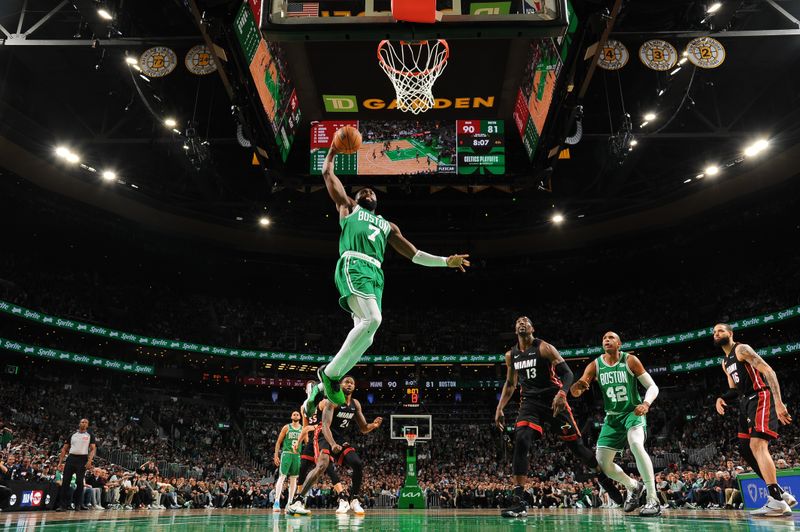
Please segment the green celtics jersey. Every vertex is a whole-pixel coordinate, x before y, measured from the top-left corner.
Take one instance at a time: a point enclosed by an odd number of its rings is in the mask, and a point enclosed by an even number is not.
[[[282,443],[282,451],[285,452],[295,453],[299,453],[299,442],[300,436],[302,432],[302,425],[296,429],[290,424],[286,425],[288,429],[287,433]]]
[[[388,237],[391,229],[388,221],[381,216],[373,213],[356,205],[350,215],[340,219],[340,223],[342,230],[339,241],[339,252],[340,256],[348,251],[361,253],[382,262]]]
[[[602,355],[595,360],[596,366],[597,379],[601,389],[604,400],[604,407],[607,414],[619,414],[632,412],[641,402],[637,384],[637,379],[627,365],[628,354],[621,351],[619,361],[615,364],[610,366],[604,363]]]

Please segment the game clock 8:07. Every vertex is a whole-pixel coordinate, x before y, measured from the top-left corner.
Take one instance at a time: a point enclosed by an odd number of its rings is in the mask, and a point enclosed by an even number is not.
[[[420,386],[406,386],[403,397],[402,406],[407,409],[415,409],[421,407]]]
[[[504,124],[503,120],[458,120],[456,124],[457,134],[457,163],[458,173],[462,175],[481,174],[502,175],[505,171]]]

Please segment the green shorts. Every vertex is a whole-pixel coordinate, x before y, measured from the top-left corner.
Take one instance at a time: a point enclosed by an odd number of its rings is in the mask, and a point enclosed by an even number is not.
[[[284,451],[281,455],[280,468],[280,474],[290,477],[293,476],[298,476],[300,471],[300,455]]]
[[[339,304],[347,313],[353,313],[346,302],[349,296],[354,294],[358,296],[376,300],[378,307],[382,312],[382,297],[384,286],[384,273],[380,267],[366,260],[351,256],[341,256],[337,262],[335,274],[335,283],[340,295]]]
[[[623,451],[627,444],[627,434],[629,430],[635,427],[640,426],[644,427],[646,436],[646,416],[637,416],[632,412],[623,414],[613,415],[606,414],[606,416],[597,441],[597,448],[606,448],[621,452]]]

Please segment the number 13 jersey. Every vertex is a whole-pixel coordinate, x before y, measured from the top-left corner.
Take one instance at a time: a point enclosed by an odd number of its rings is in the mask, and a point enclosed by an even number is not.
[[[512,364],[517,374],[522,397],[537,399],[547,398],[548,403],[563,385],[556,375],[551,361],[541,356],[540,347],[542,343],[542,339],[535,339],[529,349],[521,350],[516,343],[511,349]]]

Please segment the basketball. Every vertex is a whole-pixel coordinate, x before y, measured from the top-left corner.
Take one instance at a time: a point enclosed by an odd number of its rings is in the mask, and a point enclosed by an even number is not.
[[[361,145],[362,141],[361,133],[355,128],[351,126],[344,126],[336,131],[333,142],[333,147],[337,153],[346,154],[352,154],[357,152]]]

